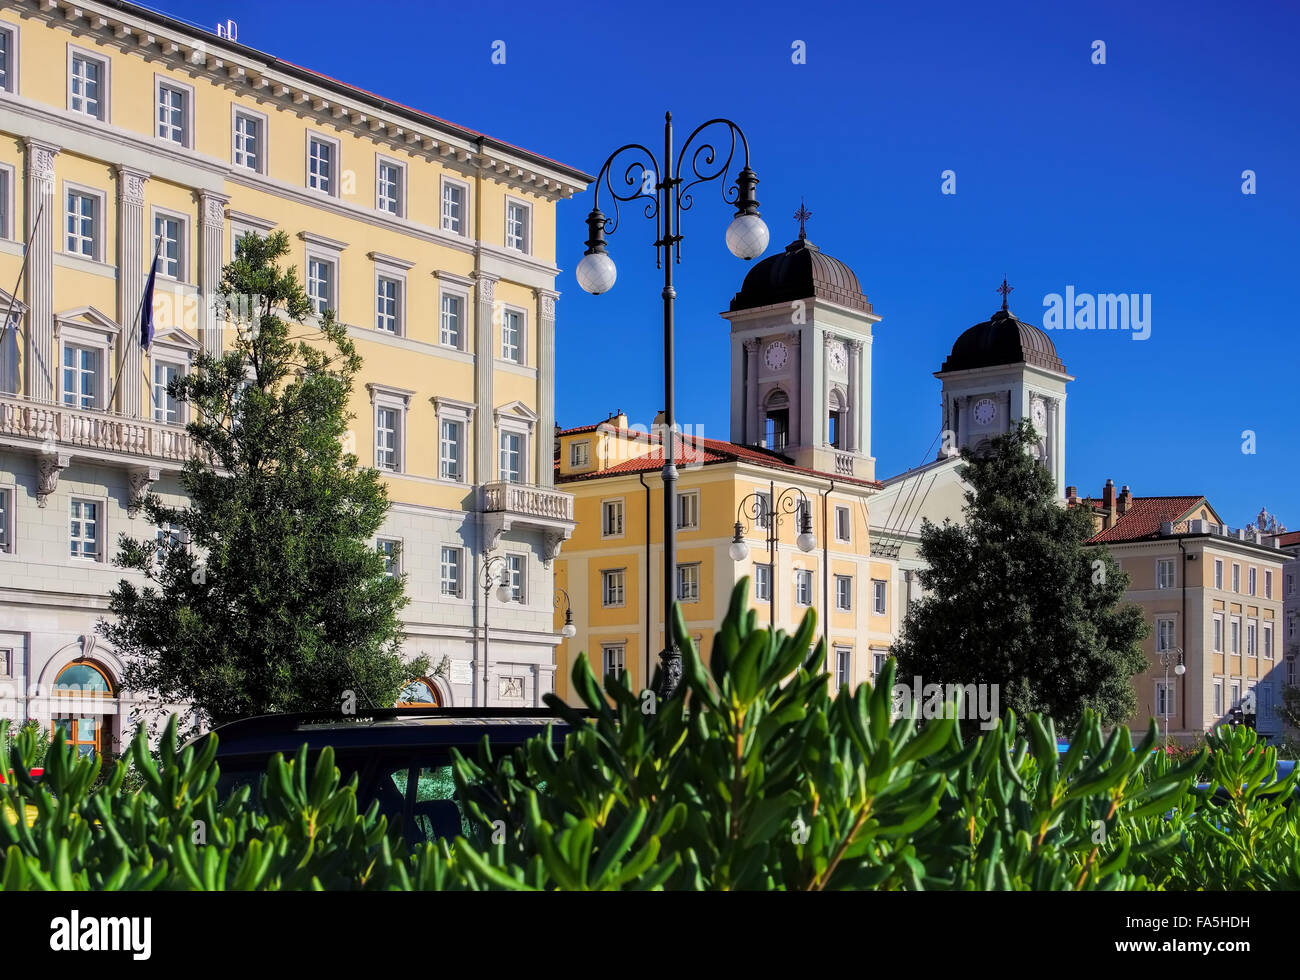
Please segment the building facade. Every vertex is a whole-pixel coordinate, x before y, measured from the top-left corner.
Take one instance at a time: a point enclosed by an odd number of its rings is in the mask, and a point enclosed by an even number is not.
[[[1105,545],[1131,579],[1125,598],[1140,607],[1151,629],[1144,646],[1149,667],[1133,679],[1139,705],[1128,725],[1136,730],[1145,729],[1153,717],[1173,739],[1189,739],[1228,721],[1236,708],[1264,735],[1277,739],[1284,727],[1278,712],[1286,670],[1283,631],[1283,565],[1290,556],[1256,531],[1230,529],[1204,496],[1134,497],[1125,485],[1117,494],[1113,482],[1107,480],[1099,503],[1079,501],[1074,487],[1067,488],[1067,505],[1092,507],[1099,531],[1090,541]]]
[[[353,452],[384,472],[393,508],[377,546],[393,555],[392,570],[407,575],[406,653],[427,654],[438,669],[413,685],[409,697],[447,704],[536,704],[553,683],[552,562],[573,527],[572,497],[553,487],[556,204],[583,189],[591,178],[571,167],[403,106],[132,4],[30,0],[0,9],[0,284],[21,283],[16,297],[0,291],[0,305],[15,312],[0,344],[0,683],[15,694],[5,713],[22,720],[58,708],[57,691],[77,677],[101,690],[91,713],[82,706],[59,723],[85,745],[112,748],[129,726],[132,692],[121,690],[122,660],[94,636],[108,593],[124,573],[111,565],[116,537],[148,535],[138,504],[147,491],[179,503],[178,471],[190,451],[184,407],[168,402],[165,383],[204,350],[215,353],[229,344],[210,304],[239,235],[285,230],[315,311],[334,309],[365,360],[353,404]],[[488,553],[505,555],[513,598],[492,614],[491,661],[483,634],[482,562]],[[137,341],[139,307],[155,246],[159,255],[155,340],[146,353]]]

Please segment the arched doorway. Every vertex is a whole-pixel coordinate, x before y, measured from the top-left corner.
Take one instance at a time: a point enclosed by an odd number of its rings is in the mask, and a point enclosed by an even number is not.
[[[398,696],[395,707],[443,707],[441,695],[436,685],[426,678],[417,678],[409,683]]]
[[[51,732],[62,730],[67,744],[74,746],[79,755],[102,754],[112,746],[111,720],[115,712],[116,692],[107,670],[93,660],[75,660],[62,669],[54,683],[52,705]]]

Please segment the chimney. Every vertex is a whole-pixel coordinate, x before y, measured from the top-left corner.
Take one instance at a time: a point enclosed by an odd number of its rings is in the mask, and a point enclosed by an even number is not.
[[[1067,504],[1067,506],[1072,507],[1078,503],[1077,492],[1077,486],[1067,486],[1065,489],[1065,497]]]
[[[1113,526],[1116,520],[1115,509],[1115,488],[1112,479],[1107,479],[1102,491],[1102,500],[1103,518],[1102,529],[1106,530]]]
[[[1117,503],[1117,514],[1121,517],[1130,509],[1132,501],[1132,496],[1128,485],[1123,485]]]

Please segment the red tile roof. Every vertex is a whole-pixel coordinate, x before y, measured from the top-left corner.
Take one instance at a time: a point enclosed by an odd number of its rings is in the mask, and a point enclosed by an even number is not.
[[[1279,547],[1288,547],[1296,545],[1300,545],[1300,531],[1290,531],[1278,535],[1278,543]]]
[[[1126,513],[1111,527],[1093,536],[1089,542],[1098,543],[1133,541],[1157,537],[1162,523],[1182,520],[1192,509],[1205,500],[1204,496],[1167,496],[1163,497],[1133,497]]]

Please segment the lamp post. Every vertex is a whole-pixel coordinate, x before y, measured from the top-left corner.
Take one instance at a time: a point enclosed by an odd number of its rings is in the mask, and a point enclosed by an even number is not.
[[[755,525],[765,527],[769,562],[769,624],[775,629],[776,591],[776,556],[779,544],[779,527],[783,514],[798,514],[799,523],[796,545],[803,554],[812,551],[816,544],[812,529],[811,506],[806,494],[800,489],[793,487],[786,488],[777,497],[774,482],[770,482],[768,495],[753,492],[742,499],[738,508],[733,540],[729,548],[729,556],[737,563],[744,561],[749,555],[749,548],[744,539],[745,531]]]
[[[564,604],[565,621],[560,631],[561,636],[567,639],[575,636],[577,631],[572,619],[570,595],[562,588],[557,588],[555,593],[554,606],[558,611],[562,599]]]
[[[1162,712],[1164,724],[1165,749],[1167,754],[1169,749],[1169,712],[1170,697],[1169,674],[1171,665],[1176,676],[1180,677],[1185,674],[1186,670],[1184,663],[1183,651],[1181,647],[1174,647],[1159,652],[1159,660],[1164,669],[1164,679]]]
[[[754,194],[759,179],[750,167],[748,141],[738,126],[728,119],[716,118],[703,123],[689,135],[674,160],[672,115],[665,113],[662,161],[643,144],[629,143],[612,152],[596,176],[594,206],[587,219],[589,233],[586,252],[574,272],[581,288],[595,296],[608,291],[616,283],[616,267],[606,250],[605,236],[618,228],[618,203],[645,199],[644,216],[655,221],[656,266],[664,271],[663,301],[664,349],[663,466],[664,502],[664,648],[660,655],[659,697],[672,697],[682,677],[681,654],[672,635],[672,616],[676,593],[676,499],[674,371],[674,290],[673,264],[681,262],[681,214],[694,204],[691,189],[698,184],[720,179],[724,185],[722,200],[737,209],[725,236],[727,247],[738,257],[748,261],[764,253],[770,234],[760,215]],[[738,150],[743,151],[743,164],[733,183],[728,184],[731,166]],[[612,202],[612,215],[607,217],[600,209],[602,184]],[[622,156],[628,163],[619,173],[622,190],[614,188],[615,162]],[[717,132],[716,144],[713,135],[695,140],[708,129]]]
[[[489,649],[489,615],[491,606],[490,597],[495,587],[498,600],[504,603],[512,601],[513,592],[504,555],[488,555],[485,559],[480,571],[480,587],[484,596],[483,633],[484,656],[483,661],[483,706],[487,705],[489,697],[488,679]]]

